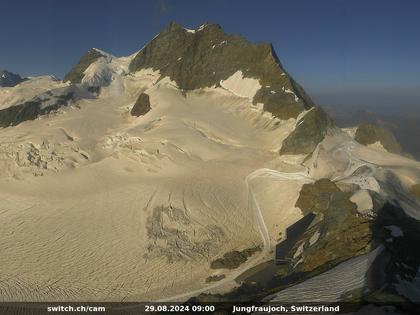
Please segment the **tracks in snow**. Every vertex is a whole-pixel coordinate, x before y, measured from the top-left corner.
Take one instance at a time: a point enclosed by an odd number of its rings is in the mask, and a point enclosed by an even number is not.
[[[248,199],[249,207],[254,208],[264,246],[260,254],[243,264],[241,268],[231,273],[230,275],[216,283],[204,287],[199,289],[177,295],[159,300],[159,302],[181,301],[205,292],[215,289],[235,280],[240,274],[253,267],[267,255],[271,248],[269,233],[255,195],[249,183],[254,179],[260,177],[268,177],[277,180],[285,180],[302,181],[305,183],[312,183],[316,180],[309,175],[309,167],[305,171],[292,173],[282,172],[266,168],[262,168],[254,171],[246,176],[245,180],[245,184],[248,194]],[[347,155],[350,161],[359,162],[359,167],[366,166],[370,169],[369,177],[375,173],[375,166],[369,162],[358,159],[352,153],[352,149],[355,147],[353,143],[346,143],[335,149],[338,151],[344,151]],[[331,180],[335,182],[351,177],[353,172],[348,170],[342,175]]]
[[[244,263],[241,268],[233,272],[221,281],[204,287],[199,289],[177,295],[159,300],[158,302],[166,302],[175,301],[175,302],[187,299],[207,291],[215,289],[235,280],[238,276],[248,269],[250,269],[263,259],[267,253],[269,253],[271,247],[269,233],[259,206],[255,196],[250,185],[250,182],[257,177],[269,177],[278,180],[301,180],[309,183],[314,181],[308,174],[307,172],[287,173],[265,168],[261,168],[247,175],[245,179],[245,185],[248,192],[248,198],[249,206],[256,210],[255,212],[259,226],[260,233],[263,241],[264,247],[260,254]]]

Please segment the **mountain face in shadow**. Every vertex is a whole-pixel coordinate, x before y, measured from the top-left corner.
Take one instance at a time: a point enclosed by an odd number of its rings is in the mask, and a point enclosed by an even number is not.
[[[1,70],[0,68],[0,87],[12,87],[26,80],[26,79],[21,77],[20,75],[10,72],[6,70]]]

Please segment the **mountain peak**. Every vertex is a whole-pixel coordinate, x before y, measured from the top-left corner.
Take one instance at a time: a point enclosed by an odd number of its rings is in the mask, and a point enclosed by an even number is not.
[[[149,43],[134,57],[129,66],[130,72],[135,72],[148,67],[160,72],[162,78],[166,76],[177,83],[178,87],[185,91],[220,85],[230,78],[245,78],[257,80],[260,87],[252,97],[254,103],[264,103],[264,109],[280,119],[296,118],[302,111],[313,106],[312,101],[297,84],[286,72],[281,64],[273,47],[270,43],[261,43],[255,44],[238,35],[226,34],[219,24],[204,24],[196,29],[187,29],[175,22],[171,22],[168,26]]]
[[[95,48],[91,48],[84,56],[79,60],[78,64],[73,67],[70,71],[70,72],[66,74],[63,80],[63,82],[77,83],[81,83],[82,80],[84,76],[84,71],[94,62],[98,59],[107,56],[100,50]]]
[[[221,26],[219,24],[213,23],[206,23],[199,26],[198,28],[192,29],[187,28],[183,26],[175,21],[171,21],[166,27],[162,32],[162,33],[166,33],[176,31],[183,31],[188,33],[193,34],[197,32],[202,31],[206,29],[209,31],[223,31]]]
[[[180,24],[175,21],[171,21],[166,27],[163,32],[167,32],[179,29],[182,29],[183,28]]]
[[[398,142],[393,134],[387,129],[382,126],[376,124],[364,122],[357,126],[355,134],[355,140],[360,143],[364,145],[370,145],[379,144],[385,149],[390,152],[400,154],[402,153],[401,146]]]
[[[26,79],[21,77],[20,75],[10,72],[6,70],[1,70],[0,68],[0,87],[12,87],[26,80]]]

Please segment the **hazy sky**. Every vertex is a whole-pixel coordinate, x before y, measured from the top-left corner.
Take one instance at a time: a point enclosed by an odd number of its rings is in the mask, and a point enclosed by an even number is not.
[[[130,54],[138,50],[170,22],[174,20],[187,27],[194,28],[206,22],[220,23],[227,33],[239,33],[254,42],[265,41],[272,42],[284,66],[318,103],[365,106],[399,106],[403,105],[420,106],[420,1],[414,0],[350,0],[307,0],[273,1],[253,0],[205,1],[159,0],[155,1],[125,0],[83,0],[78,1],[38,0],[34,1],[0,0],[1,28],[0,67],[25,75],[53,74],[61,78],[90,47],[97,47],[118,56]]]

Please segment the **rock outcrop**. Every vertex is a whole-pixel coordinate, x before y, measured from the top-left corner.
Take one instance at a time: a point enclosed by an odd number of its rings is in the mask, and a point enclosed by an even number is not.
[[[98,59],[102,57],[104,57],[104,55],[97,50],[95,49],[91,49],[79,60],[78,64],[73,67],[70,72],[66,74],[63,80],[63,82],[69,82],[73,84],[80,83],[81,83],[84,76],[84,71],[94,62]]]
[[[383,127],[374,124],[368,123],[362,123],[357,127],[355,135],[355,140],[360,143],[364,145],[372,145],[376,143],[380,143],[387,151],[394,153],[401,154],[401,147],[393,134],[388,130]]]
[[[296,127],[283,142],[282,146],[280,150],[280,154],[308,154],[312,152],[320,142],[324,139],[328,132],[334,128],[334,123],[328,116],[323,109],[319,107],[315,107],[307,112],[306,115],[297,122]]]
[[[137,117],[142,116],[149,112],[151,108],[150,104],[150,100],[149,95],[145,93],[141,93],[135,103],[130,112],[132,116],[136,116]]]

